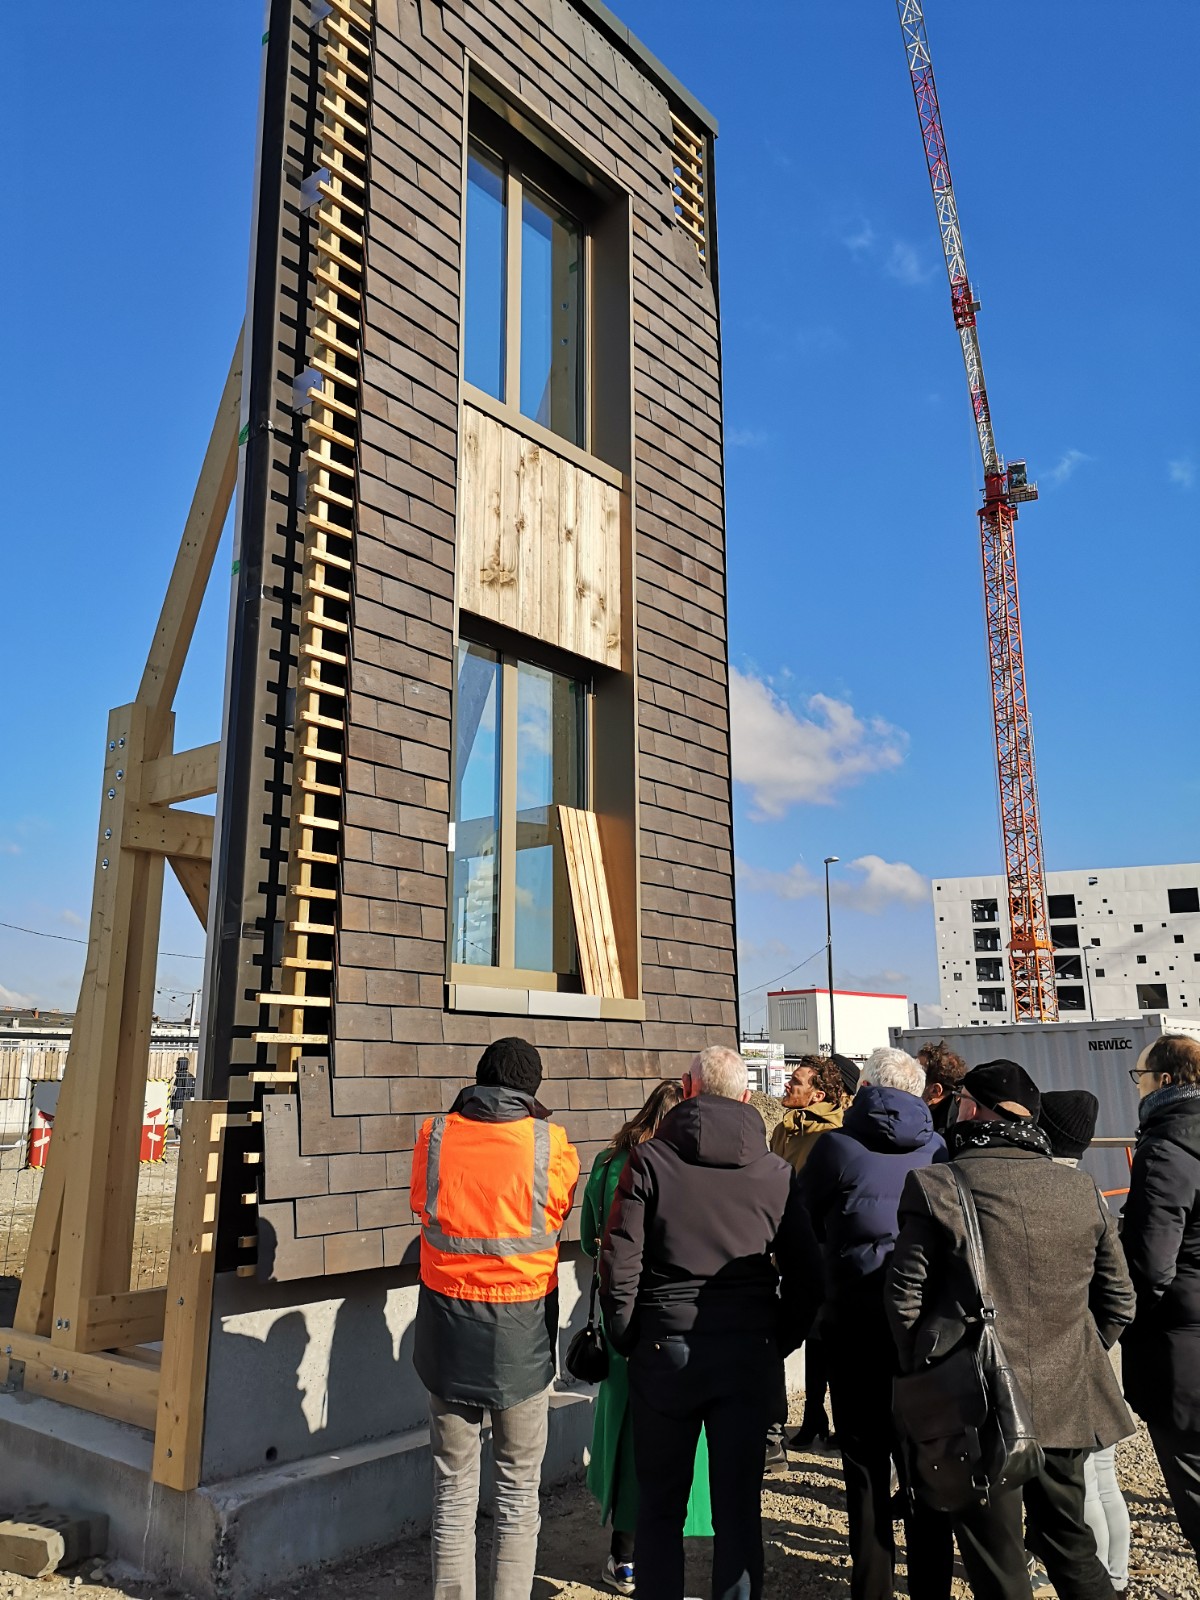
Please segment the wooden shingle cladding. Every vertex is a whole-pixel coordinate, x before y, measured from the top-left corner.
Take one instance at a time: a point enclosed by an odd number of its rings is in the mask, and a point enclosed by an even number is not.
[[[706,267],[674,215],[671,103],[653,78],[565,0],[376,0],[361,383],[360,445],[333,1054],[302,1060],[298,1095],[268,1105],[260,1234],[272,1242],[259,1274],[283,1279],[396,1263],[410,1257],[416,1236],[407,1203],[408,1160],[421,1118],[449,1106],[491,1038],[518,1032],[539,1046],[546,1072],[541,1098],[565,1124],[586,1165],[660,1077],[679,1074],[699,1046],[736,1041],[720,370],[714,251]],[[447,836],[450,815],[461,401],[459,376],[464,124],[470,72],[477,71],[630,197],[633,381],[632,545],[639,803],[641,979],[646,1020],[471,1013],[446,1009]]]

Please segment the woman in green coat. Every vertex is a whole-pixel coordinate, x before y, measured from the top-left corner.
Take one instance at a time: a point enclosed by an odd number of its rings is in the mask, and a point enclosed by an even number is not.
[[[610,1553],[602,1576],[606,1586],[622,1594],[634,1594],[634,1537],[638,1508],[638,1489],[635,1469],[627,1362],[608,1344],[608,1376],[600,1383],[594,1410],[594,1430],[586,1483],[601,1507],[602,1521],[611,1520],[613,1530]],[[597,1156],[584,1192],[581,1215],[581,1241],[586,1254],[596,1257],[620,1176],[635,1145],[653,1137],[664,1115],[684,1098],[678,1081],[666,1080],[655,1088],[640,1111],[617,1133],[610,1146]],[[695,1471],[684,1530],[685,1537],[712,1537],[707,1441],[702,1429],[697,1450]]]

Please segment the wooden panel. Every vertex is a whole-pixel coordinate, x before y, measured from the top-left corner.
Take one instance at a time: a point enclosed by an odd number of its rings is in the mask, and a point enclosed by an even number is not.
[[[179,802],[215,793],[217,788],[220,744],[216,742],[162,757],[148,764],[144,780],[143,800],[151,804]]]
[[[125,1346],[132,1346],[159,1341],[163,1338],[166,1298],[165,1288],[154,1288],[92,1297],[83,1305],[82,1326],[75,1347],[82,1351],[118,1350]]]
[[[55,1345],[46,1339],[13,1330],[4,1330],[0,1338],[0,1352],[24,1364],[23,1390],[146,1429],[154,1428],[160,1374],[152,1363],[116,1355],[83,1354]]]
[[[464,406],[461,448],[460,604],[466,610],[604,665],[621,668],[622,490],[565,457],[469,405]]]
[[[559,806],[579,950],[580,971],[586,993],[611,998],[623,998],[624,994],[605,871],[595,813]]]
[[[166,1293],[166,1313],[152,1478],[157,1482],[181,1490],[194,1488],[199,1481],[206,1387],[218,1201],[225,1129],[229,1119],[224,1103],[194,1100],[184,1106]]]

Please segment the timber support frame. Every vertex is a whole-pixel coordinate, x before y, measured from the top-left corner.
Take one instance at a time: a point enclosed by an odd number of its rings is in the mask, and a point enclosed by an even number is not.
[[[111,712],[107,728],[87,957],[61,1092],[12,1330],[0,1333],[0,1368],[27,1390],[156,1432],[153,1478],[182,1490],[198,1483],[217,1197],[223,1133],[231,1121],[226,1103],[193,1102],[185,1108],[167,1287],[131,1290],[140,1139],[165,869],[170,864],[202,924],[207,924],[214,827],[212,815],[175,809],[175,803],[214,794],[218,788],[219,743],[181,751],[174,749],[174,700],[237,481],[243,340],[239,336],[142,677],[135,699]]]

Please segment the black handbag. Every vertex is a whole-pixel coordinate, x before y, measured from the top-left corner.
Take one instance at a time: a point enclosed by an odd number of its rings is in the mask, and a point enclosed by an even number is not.
[[[606,1338],[597,1320],[598,1271],[599,1265],[598,1253],[593,1265],[587,1324],[572,1338],[565,1357],[565,1366],[572,1376],[584,1383],[596,1385],[609,1375],[609,1352]],[[600,1243],[597,1239],[597,1252]]]
[[[973,1196],[960,1171],[951,1166],[965,1225],[967,1257],[978,1298],[978,1310],[960,1344],[944,1358],[894,1381],[894,1416],[901,1440],[909,1493],[928,1508],[955,1515],[986,1505],[993,1494],[1015,1488],[1036,1475],[1043,1463],[1043,1452],[1034,1435],[1028,1405],[1015,1373],[1008,1364],[995,1329],[996,1308],[988,1292],[983,1245]]]

